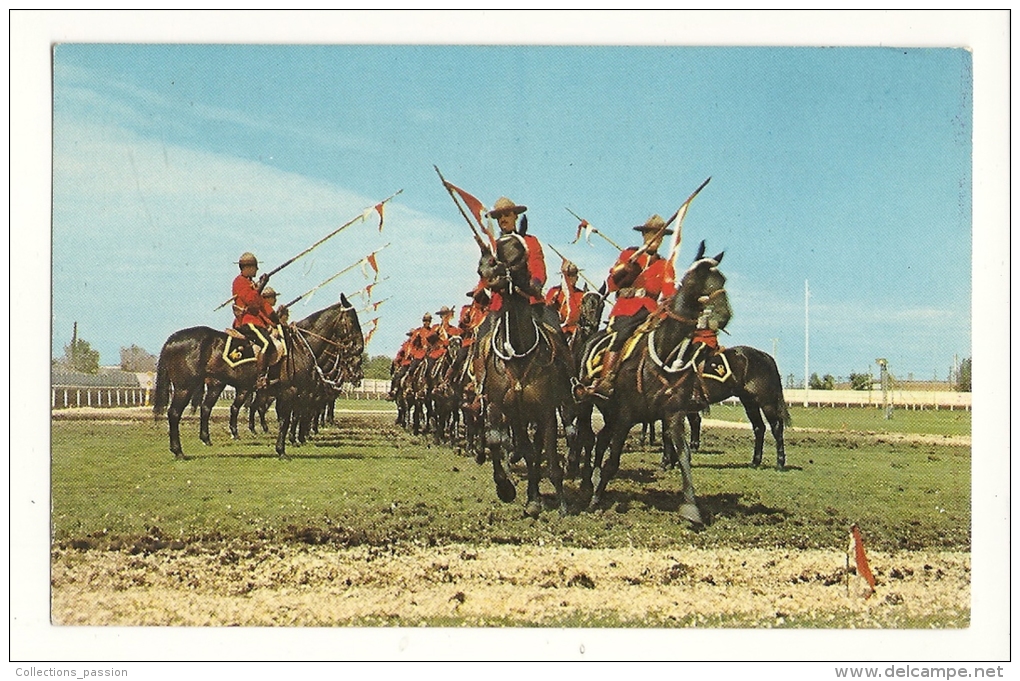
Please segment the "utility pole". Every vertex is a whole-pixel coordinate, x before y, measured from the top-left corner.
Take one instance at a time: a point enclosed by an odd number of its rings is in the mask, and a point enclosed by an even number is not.
[[[874,361],[880,366],[880,380],[882,391],[882,397],[884,417],[888,421],[892,416],[892,406],[889,397],[889,375],[887,367],[888,363],[885,358],[879,358]]]
[[[804,399],[803,406],[808,407],[809,370],[809,290],[808,281],[806,278],[805,283],[805,339],[804,362]]]

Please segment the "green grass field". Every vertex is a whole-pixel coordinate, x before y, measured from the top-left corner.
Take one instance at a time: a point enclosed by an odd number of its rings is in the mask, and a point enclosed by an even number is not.
[[[518,482],[519,501],[505,505],[495,498],[489,463],[483,466],[445,446],[430,447],[393,426],[391,415],[341,415],[343,430],[330,429],[305,446],[289,448],[290,461],[273,457],[271,435],[250,436],[232,443],[219,409],[213,424],[214,447],[199,444],[194,418],[182,424],[183,444],[190,459],[176,462],[168,452],[164,421],[53,421],[52,438],[53,536],[57,544],[114,548],[248,536],[288,542],[386,545],[403,542],[428,545],[460,541],[490,544],[549,542],[578,547],[644,546],[658,548],[677,545],[811,548],[844,546],[849,524],[859,523],[872,547],[885,550],[927,548],[970,549],[970,447],[892,440],[850,432],[787,432],[788,471],[750,468],[751,438],[747,431],[707,427],[693,467],[701,510],[713,520],[705,530],[696,533],[677,518],[679,473],[658,471],[658,450],[637,447],[634,438],[624,455],[619,477],[610,484],[607,512],[559,517],[552,508],[551,485],[543,483],[549,509],[537,522],[521,517],[524,482]],[[819,424],[838,416],[794,411],[794,423]],[[766,441],[765,464],[775,462],[771,436]],[[713,407],[712,418],[724,418],[726,408]],[[936,412],[954,420],[962,412]],[[577,482],[569,483],[575,508]],[[515,477],[523,479],[523,468],[514,468]]]

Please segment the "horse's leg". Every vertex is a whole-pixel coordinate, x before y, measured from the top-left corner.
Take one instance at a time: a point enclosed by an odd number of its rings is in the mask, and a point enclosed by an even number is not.
[[[232,440],[240,440],[239,436],[237,426],[240,409],[250,396],[249,394],[241,390],[237,390],[235,398],[231,404],[229,420],[229,428]]]
[[[516,488],[509,479],[503,466],[503,452],[506,447],[512,445],[513,439],[509,431],[509,427],[505,419],[496,409],[489,408],[489,422],[486,427],[485,434],[485,444],[489,449],[493,467],[493,479],[496,486],[497,495],[500,500],[506,503],[512,502],[516,496]]]
[[[693,452],[697,452],[700,448],[700,439],[702,419],[701,414],[695,411],[687,413],[687,419],[690,429],[690,447]]]
[[[542,511],[542,503],[539,489],[542,469],[543,433],[535,432],[535,443],[528,434],[528,422],[523,420],[512,428],[515,450],[522,446],[527,472],[527,502],[524,513],[527,516],[537,519]],[[518,431],[522,431],[518,436]]]
[[[777,470],[785,470],[786,457],[785,452],[784,433],[785,427],[783,418],[772,405],[771,407],[762,409],[769,423],[771,431],[776,443],[776,466]]]
[[[741,397],[740,400],[751,423],[754,436],[754,448],[752,462],[752,466],[756,467],[761,465],[762,461],[764,440],[766,428],[760,409],[756,401],[749,397]]]
[[[564,517],[568,514],[568,510],[563,482],[564,478],[564,467],[557,446],[557,420],[554,412],[543,424],[542,442],[544,453],[540,459],[538,468],[541,469],[541,459],[545,460],[549,468],[549,476],[556,492],[560,517]]]
[[[286,441],[288,433],[290,429],[292,414],[291,400],[281,395],[276,399],[276,410],[278,422],[278,431],[276,445],[276,451],[280,459],[286,459]]]
[[[664,427],[661,432],[662,436],[662,449],[661,470],[666,471],[676,468],[680,462],[676,447],[667,428]],[[665,427],[665,420],[663,423]]]
[[[682,476],[682,504],[679,510],[681,516],[696,526],[700,526],[704,524],[697,506],[692,478],[691,457],[691,451],[687,443],[685,429],[686,418],[684,412],[673,412],[664,421],[664,433],[668,430],[671,446],[675,449],[682,449],[682,454],[679,454],[679,465]]]
[[[185,459],[180,439],[180,432],[179,428],[180,420],[185,409],[191,401],[192,393],[197,387],[174,392],[173,396],[168,406],[167,413],[169,428],[170,451],[174,454],[176,459]],[[198,389],[200,389],[202,384],[199,384]]]
[[[207,387],[204,399],[201,404],[200,419],[200,440],[208,446],[212,445],[210,434],[210,422],[212,410],[220,395],[227,385],[223,383],[214,384]]]
[[[601,503],[608,482],[619,470],[620,457],[630,428],[616,424],[618,427],[611,429],[607,425],[599,434],[596,444],[596,454],[593,475],[594,492],[588,506],[589,510],[596,510]],[[606,440],[608,440],[609,458],[603,462]],[[603,437],[603,433],[609,431],[608,437]]]

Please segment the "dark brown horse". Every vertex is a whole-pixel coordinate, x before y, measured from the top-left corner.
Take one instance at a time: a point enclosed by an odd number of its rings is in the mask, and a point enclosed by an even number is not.
[[[761,466],[767,422],[776,443],[776,469],[784,470],[786,462],[784,436],[784,428],[792,422],[783,392],[781,376],[774,358],[766,352],[747,346],[733,346],[725,349],[721,354],[707,358],[703,381],[710,403],[717,403],[734,396],[740,400],[751,423],[754,435],[753,466]],[[701,413],[693,412],[688,417],[691,430],[691,448],[696,451],[700,445]]]
[[[194,327],[176,332],[169,337],[162,348],[157,365],[153,410],[156,417],[166,411],[169,424],[170,451],[178,458],[185,458],[180,440],[179,423],[185,407],[193,400],[201,399],[200,440],[210,446],[209,420],[212,409],[226,385],[232,385],[240,393],[254,390],[257,375],[254,361],[231,367],[222,357],[228,334],[206,327]],[[284,442],[295,405],[295,395],[314,390],[321,373],[316,363],[315,346],[291,326],[282,326],[282,332],[288,350],[286,356],[271,372],[279,376],[266,391],[277,400],[277,412],[280,429],[276,449],[279,456],[285,456]],[[353,310],[345,299],[337,304],[316,313],[308,318],[324,338],[338,328],[357,328],[359,339],[350,342],[363,344],[355,314],[352,327],[350,317]],[[280,398],[286,391],[285,402],[281,405]],[[204,399],[198,394],[205,390]]]
[[[686,438],[685,417],[688,412],[699,410],[708,404],[698,386],[698,378],[690,368],[682,368],[679,352],[696,327],[705,296],[711,298],[714,317],[720,329],[725,327],[731,314],[725,289],[725,277],[717,268],[724,254],[706,259],[703,244],[694,263],[683,276],[676,294],[662,304],[654,316],[655,322],[648,327],[630,354],[620,362],[612,396],[607,400],[595,400],[606,424],[596,437],[593,465],[590,451],[581,450],[572,452],[571,457],[581,457],[582,492],[591,492],[590,510],[600,505],[608,483],[617,473],[625,441],[633,425],[662,419],[664,425],[663,444],[678,461],[682,476],[680,515],[695,525],[703,524],[696,502],[691,473],[691,457]],[[589,439],[580,433],[591,430],[591,402],[585,402],[578,418],[578,442],[582,444]],[[600,345],[597,336],[589,346],[589,353]],[[603,464],[603,457],[608,447],[609,457]]]
[[[484,404],[485,413],[484,446],[492,462],[497,495],[503,502],[511,502],[516,496],[516,491],[503,466],[504,454],[515,452],[522,453],[527,469],[527,498],[525,514],[537,518],[543,509],[539,488],[543,461],[547,464],[550,479],[555,489],[560,515],[568,513],[563,486],[564,473],[557,447],[557,412],[564,408],[573,411],[569,382],[573,364],[554,313],[543,305],[533,305],[514,283],[516,278],[503,263],[521,263],[523,258],[518,241],[504,238],[498,245],[499,260],[488,254],[482,256],[478,271],[489,288],[501,292],[502,308],[488,315],[477,330],[476,341],[472,346],[475,379]]]

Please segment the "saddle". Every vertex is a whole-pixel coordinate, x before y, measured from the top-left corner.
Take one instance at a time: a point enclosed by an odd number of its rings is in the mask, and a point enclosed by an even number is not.
[[[582,364],[585,372],[584,379],[593,380],[601,374],[603,357],[607,349],[611,346],[617,335],[616,331],[606,331],[602,337],[595,340],[586,354]],[[646,336],[658,326],[661,320],[653,315],[640,325],[624,343],[619,360],[620,364],[630,357],[637,346]]]

